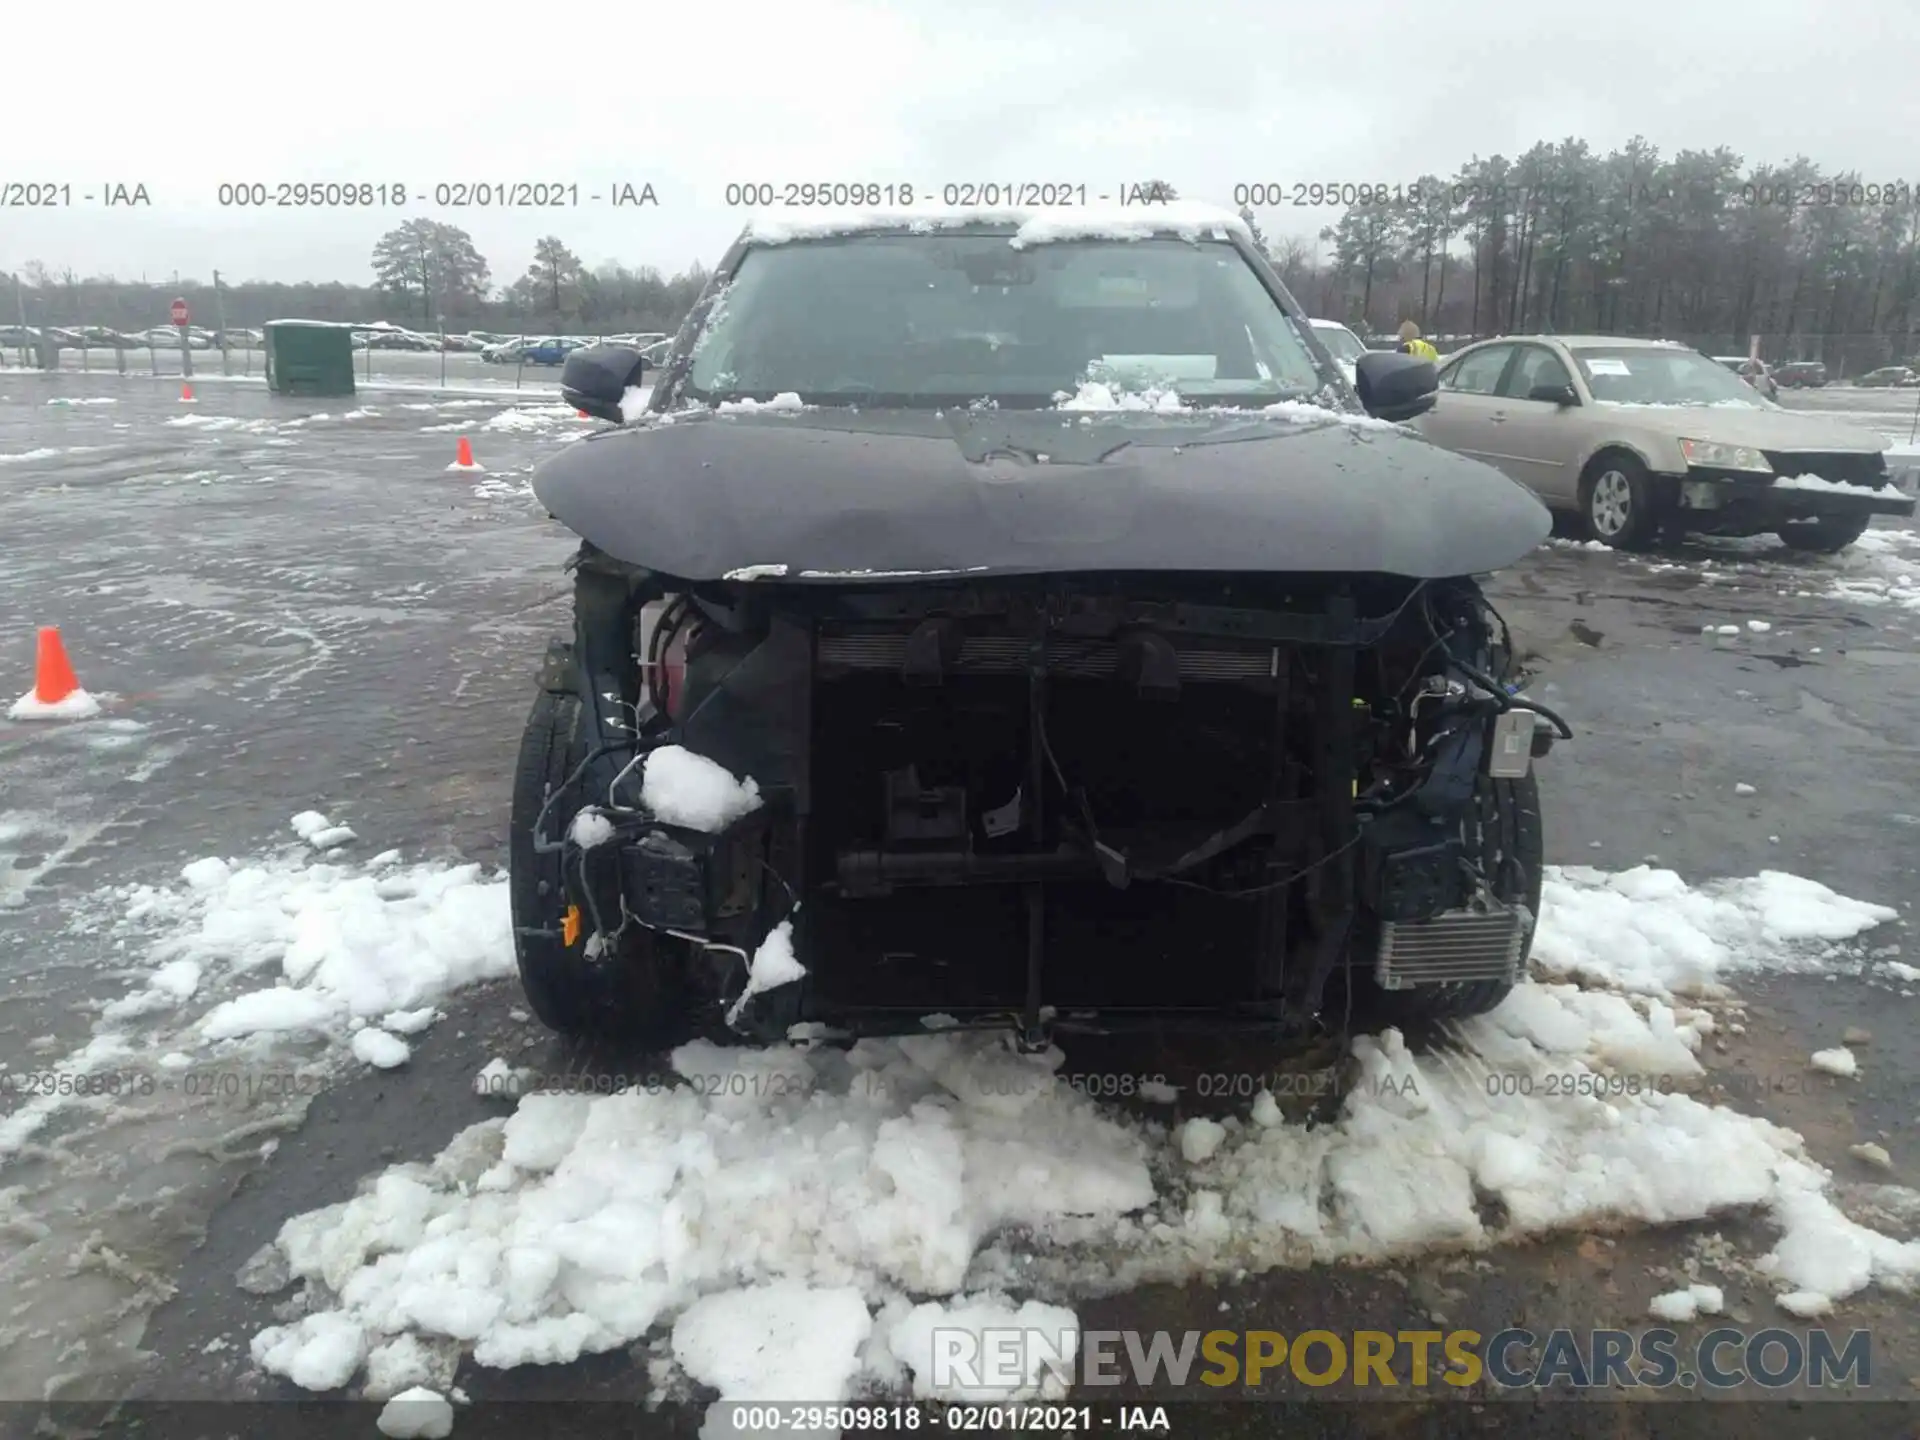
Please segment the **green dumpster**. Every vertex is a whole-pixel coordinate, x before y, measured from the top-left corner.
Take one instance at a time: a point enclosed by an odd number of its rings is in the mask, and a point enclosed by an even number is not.
[[[350,327],[344,324],[294,320],[269,321],[264,328],[264,351],[267,382],[271,393],[302,396],[352,396],[356,392]]]

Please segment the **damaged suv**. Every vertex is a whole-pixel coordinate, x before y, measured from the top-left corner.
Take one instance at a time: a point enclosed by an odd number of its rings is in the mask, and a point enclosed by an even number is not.
[[[571,357],[562,383],[568,403],[617,423],[542,464],[533,485],[546,509],[583,540],[572,563],[574,634],[550,649],[521,753],[512,804],[511,891],[520,976],[539,1018],[560,1031],[894,1034],[931,1025],[1012,1028],[1026,1045],[1063,1033],[1186,1023],[1308,1035],[1357,998],[1387,1021],[1481,1013],[1522,975],[1541,895],[1542,832],[1532,763],[1566,727],[1511,684],[1512,645],[1473,577],[1520,559],[1549,533],[1546,508],[1499,471],[1426,442],[1399,425],[1434,404],[1434,367],[1404,354],[1363,355],[1352,386],[1233,214],[1170,203],[1126,210],[855,215],[752,224],[724,257],[650,389],[637,353],[603,345]]]

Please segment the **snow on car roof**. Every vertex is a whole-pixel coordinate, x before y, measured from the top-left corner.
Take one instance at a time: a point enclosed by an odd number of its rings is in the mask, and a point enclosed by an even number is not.
[[[1137,239],[1172,234],[1188,239],[1241,237],[1251,239],[1247,226],[1232,210],[1198,202],[1173,201],[1136,205],[1098,205],[1016,209],[924,206],[904,208],[818,211],[797,219],[790,211],[761,212],[750,219],[741,239],[749,243],[769,245],[887,230],[906,230],[917,233],[972,226],[1016,226],[1013,247],[1081,239]]]

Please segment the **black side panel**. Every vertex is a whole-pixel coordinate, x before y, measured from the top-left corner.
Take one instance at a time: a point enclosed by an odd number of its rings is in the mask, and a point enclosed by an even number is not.
[[[753,777],[764,791],[774,788],[791,789],[801,814],[809,809],[807,786],[812,649],[810,630],[803,624],[775,617],[765,639],[710,682],[710,687],[690,694],[690,709],[682,721],[682,744],[740,775]]]

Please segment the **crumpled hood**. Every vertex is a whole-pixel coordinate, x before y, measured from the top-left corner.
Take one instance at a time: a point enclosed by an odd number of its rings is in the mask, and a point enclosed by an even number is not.
[[[1531,494],[1497,470],[1380,423],[1295,404],[1278,413],[1209,411],[1200,413],[846,409],[677,414],[579,441],[536,469],[534,493],[559,521],[617,559],[686,580],[750,578],[807,581],[1072,572],[1377,572],[1424,579],[1483,572],[1517,561],[1549,534],[1550,514]]]

